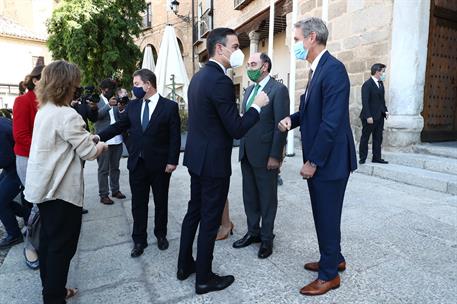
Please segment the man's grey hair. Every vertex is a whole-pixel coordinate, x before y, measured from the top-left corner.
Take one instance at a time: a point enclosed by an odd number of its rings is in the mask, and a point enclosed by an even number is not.
[[[326,45],[329,33],[327,27],[322,19],[315,17],[311,17],[297,22],[295,25],[296,28],[300,28],[302,30],[304,37],[310,36],[311,32],[315,32],[316,34],[316,39],[319,44]]]

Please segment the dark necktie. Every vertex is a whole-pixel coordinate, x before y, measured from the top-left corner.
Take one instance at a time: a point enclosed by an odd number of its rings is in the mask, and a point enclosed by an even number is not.
[[[379,88],[382,89],[383,89],[383,82],[382,81],[378,81],[379,85]]]
[[[149,123],[149,105],[148,105],[150,101],[149,99],[145,99],[144,101],[145,103],[143,112],[142,123],[142,128],[143,132],[145,131]]]
[[[307,99],[309,86],[312,78],[313,72],[312,68],[311,70],[310,68],[308,76],[308,80],[305,92],[305,99]]]

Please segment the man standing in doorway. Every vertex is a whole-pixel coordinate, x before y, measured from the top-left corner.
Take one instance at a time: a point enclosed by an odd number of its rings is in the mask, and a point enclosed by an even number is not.
[[[368,143],[370,135],[372,134],[372,162],[375,163],[387,164],[388,162],[381,158],[381,149],[383,137],[384,120],[387,119],[389,114],[385,102],[385,90],[384,85],[386,69],[385,64],[377,63],[371,67],[371,77],[362,85],[362,110],[360,114],[360,118],[362,122],[362,133],[359,148],[359,164],[365,164],[368,152]]]

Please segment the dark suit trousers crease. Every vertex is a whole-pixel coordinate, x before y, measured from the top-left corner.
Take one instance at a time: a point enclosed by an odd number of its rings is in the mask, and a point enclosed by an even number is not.
[[[100,197],[109,195],[108,180],[109,178],[109,184],[111,189],[111,193],[116,193],[120,188],[119,184],[120,172],[119,165],[122,154],[123,148],[122,143],[115,145],[109,145],[108,150],[104,152],[97,158],[98,166],[98,175],[99,193]]]
[[[273,235],[274,223],[277,211],[278,202],[277,195],[277,182],[278,170],[267,170],[267,168],[257,167],[252,167],[246,155],[241,162],[241,166],[243,182],[243,199],[245,211],[247,218],[247,223],[248,231],[251,235],[260,236],[262,241],[273,241]]]
[[[67,202],[60,200],[53,200],[38,204],[41,218],[40,243],[39,250],[40,273],[43,289],[42,291],[44,304],[60,304],[65,303],[66,289],[67,278],[71,260],[76,251],[81,228],[82,214],[82,208]]]
[[[362,119],[362,135],[360,140],[359,149],[359,155],[361,160],[366,160],[368,153],[368,142],[371,134],[372,136],[372,145],[373,159],[377,160],[381,159],[381,147],[383,139],[384,119],[382,116],[380,120],[374,120],[374,124],[368,124],[366,119]]]
[[[341,233],[340,226],[343,202],[348,178],[339,180],[327,181],[308,179],[308,186],[310,194],[312,208],[315,225],[318,241],[320,254],[318,278],[327,281],[335,278],[338,272],[337,267],[338,263],[344,261],[344,257],[342,256],[340,244],[341,240]]]
[[[213,254],[216,236],[219,228],[225,203],[228,193],[230,181],[230,177],[219,178],[209,177],[203,177],[190,173],[191,177],[191,198],[188,204],[188,209],[183,221],[182,225],[179,256],[178,261],[178,267],[189,270],[194,262],[192,252],[192,248],[198,225],[200,225],[197,243],[196,276],[196,280],[197,284],[202,284],[208,282],[212,274],[212,266]]]
[[[168,193],[171,174],[163,172],[151,172],[147,170],[143,160],[139,158],[137,163],[135,169],[129,172],[129,179],[132,196],[133,231],[132,236],[134,243],[147,244],[148,207],[150,188],[152,188],[155,208],[154,234],[158,238],[167,236],[168,208]]]
[[[359,150],[359,155],[361,160],[366,160],[368,155],[368,140],[370,139],[370,135],[373,135],[372,146],[373,144],[373,159],[381,159],[382,133],[384,129],[384,118],[382,117],[380,119],[373,121],[373,124],[369,124],[366,119],[362,119],[362,135],[360,139]]]

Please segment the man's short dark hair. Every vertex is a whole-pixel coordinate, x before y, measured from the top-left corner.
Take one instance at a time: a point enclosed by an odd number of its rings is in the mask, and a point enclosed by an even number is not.
[[[150,82],[154,89],[157,89],[156,81],[156,77],[154,73],[151,70],[147,69],[141,69],[134,72],[133,77],[139,76],[143,82]]]
[[[269,56],[265,53],[261,53],[260,56],[260,58],[262,62],[262,64],[264,63],[268,63],[268,71],[270,74],[272,67],[272,62]]]
[[[109,78],[102,80],[102,82],[100,84],[100,88],[103,89],[115,89],[116,85],[115,81]]]
[[[226,46],[227,38],[228,35],[233,35],[237,36],[236,32],[232,29],[228,28],[216,28],[209,33],[207,40],[207,48],[209,57],[214,57],[215,53],[216,44],[219,43],[225,46]]]
[[[375,75],[377,73],[375,72],[382,71],[385,67],[386,69],[386,65],[385,65],[381,63],[377,63],[373,65],[372,64],[371,71],[371,75]]]

